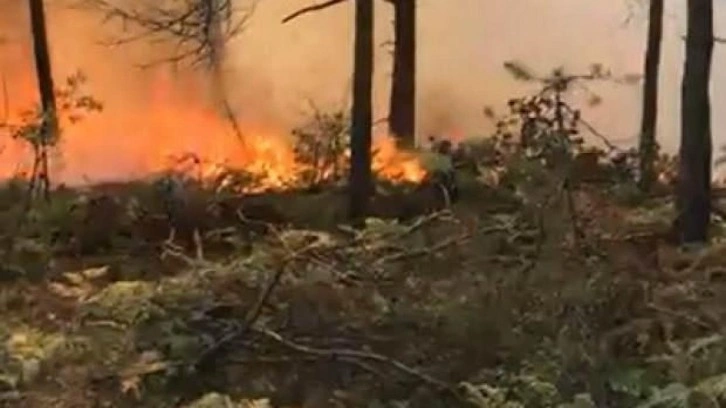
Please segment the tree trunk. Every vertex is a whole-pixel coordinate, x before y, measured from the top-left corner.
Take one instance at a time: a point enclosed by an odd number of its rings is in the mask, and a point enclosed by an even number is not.
[[[374,27],[374,11],[373,0],[356,0],[354,54],[353,94],[351,136],[351,163],[349,181],[350,203],[349,208],[351,220],[358,223],[366,216],[371,193],[373,189],[371,164],[372,158],[371,148],[372,144],[372,94]]]
[[[203,36],[207,48],[204,52],[206,53],[207,64],[215,71],[219,69],[225,58],[225,47],[224,24],[231,18],[228,14],[224,0],[201,0],[200,6],[202,7],[204,15],[203,28]]]
[[[45,17],[43,0],[29,0],[29,5],[36,71],[41,102],[41,106],[44,113],[39,143],[34,147],[36,151],[36,163],[38,170],[36,175],[41,184],[39,186],[47,197],[50,185],[48,165],[48,147],[54,143],[58,133],[58,126],[54,88],[50,59]]]
[[[389,131],[391,135],[395,136],[401,146],[410,147],[415,146],[416,68],[416,0],[393,0],[394,14],[394,28],[395,44],[393,62],[393,69],[389,113]]]
[[[639,147],[640,152],[640,187],[642,191],[649,191],[655,179],[654,166],[657,150],[656,134],[657,124],[659,67],[661,58],[661,47],[663,30],[664,0],[650,0],[649,23],[644,72],[645,79],[643,91],[642,112]]]
[[[710,212],[712,150],[710,114],[709,87],[714,38],[713,29],[713,0],[688,0],[687,13],[687,31],[685,64],[682,84],[681,141],[679,156],[680,165],[677,198],[678,221],[680,229],[680,237],[683,243],[703,243],[707,241]]]

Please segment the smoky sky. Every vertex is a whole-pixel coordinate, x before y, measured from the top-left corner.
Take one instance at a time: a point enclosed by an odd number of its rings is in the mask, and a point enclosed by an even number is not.
[[[533,89],[512,79],[501,66],[504,61],[517,60],[543,74],[560,65],[572,72],[586,71],[589,65],[597,62],[620,74],[641,73],[647,25],[647,10],[635,0],[419,0],[418,107],[419,136],[457,132],[468,136],[487,135],[492,126],[482,114],[483,107],[503,108],[508,98],[525,94]],[[302,120],[309,100],[326,109],[344,108],[349,101],[352,60],[352,2],[281,25],[281,18],[312,0],[260,0],[247,29],[231,43],[225,68],[227,92],[235,108],[242,116],[292,125]],[[131,105],[142,106],[148,99],[148,85],[154,74],[134,66],[160,54],[159,48],[146,44],[110,49],[99,42],[118,33],[119,25],[101,24],[99,16],[65,9],[69,0],[47,1],[55,73],[61,76],[80,68],[86,72],[98,97],[111,109],[123,109]],[[678,146],[680,89],[682,67],[685,1],[668,1],[667,5],[661,78],[659,138],[667,150],[673,150]],[[586,117],[603,133],[615,141],[631,145],[637,137],[641,92],[639,85],[589,84],[604,101],[599,107],[586,110]],[[377,118],[386,116],[391,66],[390,47],[392,20],[390,5],[383,1],[377,1],[376,66],[374,95]],[[24,3],[16,0],[0,0],[1,67],[4,73],[18,72],[20,54],[8,52],[7,42],[28,42]],[[726,73],[723,46],[717,45],[714,56],[712,88],[714,144],[726,143],[726,116],[718,114],[726,105]],[[716,1],[716,31],[726,33],[726,3]]]

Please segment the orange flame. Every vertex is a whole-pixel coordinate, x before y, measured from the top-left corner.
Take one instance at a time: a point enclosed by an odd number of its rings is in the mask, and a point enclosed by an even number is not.
[[[398,149],[394,138],[387,136],[378,136],[374,142],[374,150],[376,154],[373,159],[372,169],[385,178],[396,181],[421,182],[426,175],[426,172],[422,166],[417,156],[411,153],[404,151]]]
[[[265,188],[280,188],[294,183],[302,169],[295,157],[292,139],[286,129],[274,124],[241,123],[243,139],[238,138],[232,130],[231,123],[218,112],[201,102],[199,82],[186,79],[181,84],[164,71],[160,71],[151,84],[149,106],[114,106],[74,124],[65,124],[59,151],[61,160],[54,162],[54,181],[70,184],[84,184],[101,181],[139,178],[167,170],[173,166],[173,162],[191,154],[196,158],[196,172],[201,178],[211,178],[221,173],[226,167],[241,169],[258,177]],[[426,174],[415,155],[397,149],[392,138],[378,135],[374,140],[374,149],[379,152],[374,156],[373,170],[390,180],[419,182]],[[7,178],[29,169],[29,148],[23,142],[5,139],[0,157],[0,177]],[[32,101],[36,92],[33,82],[26,79],[14,83],[13,93],[20,93],[20,101]],[[19,121],[18,117],[11,115],[11,121]]]

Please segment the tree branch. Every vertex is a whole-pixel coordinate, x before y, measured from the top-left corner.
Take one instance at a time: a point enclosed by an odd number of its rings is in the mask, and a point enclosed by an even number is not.
[[[217,64],[225,44],[245,28],[255,9],[258,0],[250,0],[249,6],[242,8],[235,7],[232,0],[189,0],[164,6],[149,4],[142,8],[137,8],[130,6],[120,6],[109,0],[81,0],[75,7],[98,11],[105,15],[104,21],[117,20],[124,24],[130,23],[136,27],[137,31],[128,36],[114,39],[105,45],[117,46],[145,39],[154,40],[171,41],[176,49],[173,55],[162,58],[151,63],[142,65],[142,68],[164,62],[178,62],[182,60],[190,60],[193,66],[206,61],[211,66]]]
[[[455,386],[432,376],[424,373],[397,360],[373,352],[350,349],[322,349],[308,346],[291,341],[283,337],[279,334],[271,330],[254,327],[253,331],[266,337],[284,346],[300,353],[330,358],[344,358],[356,360],[367,360],[375,362],[388,364],[400,372],[409,375],[434,388],[446,391],[457,397],[461,398],[460,394]]]
[[[312,12],[323,10],[348,0],[328,0],[322,3],[309,6],[301,9],[289,15],[282,20],[283,24],[288,22],[302,15]]]

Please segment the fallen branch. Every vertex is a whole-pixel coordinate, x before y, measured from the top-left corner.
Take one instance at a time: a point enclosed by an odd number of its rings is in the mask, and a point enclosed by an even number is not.
[[[336,359],[343,358],[372,361],[386,364],[394,368],[400,372],[413,377],[428,385],[450,393],[458,398],[462,398],[455,386],[444,381],[431,376],[422,372],[399,361],[380,354],[365,351],[348,349],[324,349],[316,348],[296,343],[283,337],[279,334],[273,331],[267,329],[253,328],[254,332],[262,335],[282,345],[298,352],[328,358]]]
[[[672,317],[681,319],[685,320],[698,327],[707,330],[717,330],[717,325],[711,325],[699,318],[688,314],[660,306],[653,303],[648,303],[647,307],[656,312],[666,314]]]
[[[225,362],[229,363],[250,365],[255,364],[261,365],[263,364],[270,365],[276,365],[293,364],[301,362],[314,363],[320,361],[322,357],[318,355],[308,355],[306,356],[299,357],[285,356],[274,356],[272,357],[262,356],[250,358],[237,358],[233,357]],[[355,359],[347,358],[339,358],[337,360],[357,367],[378,377],[385,377],[383,373],[368,364]]]
[[[414,250],[401,252],[381,257],[375,262],[379,264],[385,264],[423,256],[435,254],[449,247],[467,241],[471,236],[470,232],[460,235],[448,238],[430,247],[421,248]]]
[[[409,251],[401,252],[381,257],[375,262],[378,264],[384,264],[427,255],[434,254],[454,245],[462,243],[471,238],[474,232],[467,232],[443,240],[432,246]],[[508,223],[503,225],[498,225],[478,230],[474,233],[481,234],[487,234],[511,231],[513,226]]]
[[[282,262],[275,272],[269,283],[263,290],[257,300],[248,313],[243,323],[234,329],[230,330],[211,346],[204,350],[192,365],[195,368],[202,366],[209,361],[226,346],[237,339],[245,335],[253,325],[257,322],[276,287],[278,286],[287,268],[290,263],[309,253],[318,247],[317,243],[313,243],[299,250],[290,253]]]

